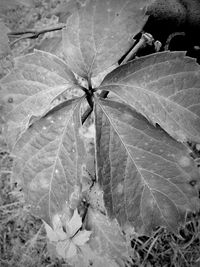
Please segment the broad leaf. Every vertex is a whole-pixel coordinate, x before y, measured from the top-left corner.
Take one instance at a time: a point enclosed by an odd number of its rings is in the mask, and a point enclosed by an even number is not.
[[[109,90],[116,94],[121,99],[130,105],[149,119],[154,123],[157,123],[172,136],[179,141],[191,141],[200,142],[200,68],[194,59],[185,56],[185,52],[162,52],[140,58],[121,66],[109,74],[107,76],[100,87],[103,90]]]
[[[127,105],[118,103],[113,101],[97,100],[95,111],[96,121],[96,144],[98,180],[104,192],[104,200],[108,215],[112,218],[116,217],[121,226],[132,225],[139,231],[149,234],[154,227],[161,226],[165,226],[171,231],[176,232],[181,223],[184,223],[185,211],[190,210],[194,211],[199,207],[198,190],[200,180],[198,171],[193,161],[189,156],[187,147],[173,139],[160,128],[152,126],[143,116],[137,113]]]
[[[110,221],[107,216],[104,215],[98,212],[96,212],[91,209],[88,212],[89,224],[93,231],[93,234],[90,240],[90,246],[94,252],[96,254],[99,256],[114,260],[117,262],[122,262],[129,261],[128,250],[125,238],[122,233],[118,224],[116,220],[114,220]]]
[[[48,110],[53,99],[64,91],[77,87],[76,80],[73,73],[69,69],[67,65],[61,60],[55,56],[46,52],[37,50],[33,53],[15,59],[15,67],[10,74],[9,74],[0,81],[0,85],[2,89],[0,92],[0,101],[3,102],[3,113],[5,121],[7,121],[7,128],[6,133],[9,145],[13,145],[15,143],[16,139],[23,130],[27,128],[31,116],[41,116],[44,112]]]
[[[68,101],[55,108],[51,111],[43,118],[33,124],[21,137],[14,148],[13,153],[16,157],[13,170],[13,177],[18,180],[22,185],[27,203],[31,205],[32,213],[40,217],[50,225],[52,225],[52,219],[55,214],[59,214],[63,209],[66,203],[70,204],[70,198],[73,192],[79,188],[81,191],[81,183],[82,165],[85,165],[85,151],[83,142],[79,134],[79,130],[81,126],[81,122],[79,116],[79,111],[82,98],[81,99]]]
[[[75,265],[77,267],[86,267],[90,266],[99,267],[121,267],[123,266],[120,261],[119,265],[114,259],[105,255],[98,255],[98,253],[95,253],[93,249],[87,244],[86,244],[82,247],[81,248],[81,254],[79,254],[77,258],[72,262],[73,266]]]
[[[147,19],[144,15],[145,11],[145,7],[149,1],[147,0],[87,0],[85,1],[77,1],[79,4],[76,11],[68,18],[66,27],[63,31],[63,49],[66,60],[74,72],[85,78],[95,76],[118,61],[130,48],[133,44],[132,37],[139,32]]]
[[[9,31],[9,29],[5,26],[3,22],[0,21],[0,58],[5,56],[10,52],[9,41],[7,34]]]

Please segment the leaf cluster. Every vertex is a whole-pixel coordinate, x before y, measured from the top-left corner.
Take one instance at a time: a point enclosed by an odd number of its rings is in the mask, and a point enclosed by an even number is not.
[[[142,28],[148,17],[145,11],[149,1],[117,0],[87,0],[77,1],[62,33],[63,59],[47,52],[36,50],[32,53],[14,59],[14,67],[8,75],[2,78],[0,82],[1,88],[0,95],[2,110],[2,116],[5,122],[4,131],[9,146],[15,158],[13,169],[13,175],[22,186],[27,203],[31,205],[31,212],[44,220],[50,243],[57,242],[58,254],[66,259],[73,257],[72,262],[79,266],[86,266],[92,261],[95,266],[124,266],[131,263],[131,244],[128,234],[130,230],[137,234],[150,235],[155,228],[162,226],[178,235],[180,226],[184,224],[189,211],[196,212],[199,208],[199,173],[186,142],[200,143],[200,89],[199,66],[194,59],[186,56],[184,52],[174,52],[164,51],[117,64],[131,49],[135,42],[132,38]],[[94,120],[91,135],[84,131],[89,120]],[[75,220],[78,226],[67,233],[68,225]],[[90,139],[94,140],[94,149],[89,149]],[[89,166],[93,166],[94,177],[90,176]],[[58,217],[59,227],[54,226]]]

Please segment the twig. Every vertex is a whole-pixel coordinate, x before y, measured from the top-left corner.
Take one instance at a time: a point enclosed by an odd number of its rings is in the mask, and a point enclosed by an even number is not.
[[[139,41],[127,55],[120,64],[123,64],[127,62],[132,59],[139,50],[145,46],[147,45],[145,44],[152,44],[154,39],[153,39],[152,35],[148,33],[144,33],[143,35],[142,33],[142,36]]]
[[[54,26],[46,28],[40,29],[41,30],[30,29],[22,31],[13,32],[9,32],[8,35],[11,38],[13,38],[20,37],[19,38],[14,41],[10,44],[11,46],[15,44],[17,42],[23,39],[32,38],[36,38],[40,35],[48,32],[57,31],[62,29],[67,25],[62,23],[61,23]],[[22,36],[23,34],[25,36]]]

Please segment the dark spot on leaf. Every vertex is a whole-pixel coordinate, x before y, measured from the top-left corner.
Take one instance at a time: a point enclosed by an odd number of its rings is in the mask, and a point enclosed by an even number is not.
[[[188,183],[192,186],[195,186],[197,182],[196,180],[192,180]]]
[[[119,13],[116,13],[117,18],[119,15]]]
[[[13,103],[13,98],[11,97],[8,98],[8,103]]]

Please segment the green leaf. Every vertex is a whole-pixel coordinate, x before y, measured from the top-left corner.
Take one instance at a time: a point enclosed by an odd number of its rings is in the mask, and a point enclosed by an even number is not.
[[[91,247],[87,244],[86,244],[82,247],[81,248],[81,254],[79,254],[77,258],[75,258],[72,262],[73,266],[78,267],[86,267],[90,266],[99,267],[120,267],[124,266],[122,264],[118,264],[116,261],[105,255],[101,255],[101,256],[94,252]]]
[[[128,254],[128,249],[125,238],[121,231],[119,226],[116,220],[112,220],[112,221],[106,216],[98,212],[91,209],[89,209],[88,214],[89,225],[93,231],[92,238],[91,236],[90,242],[90,246],[94,252],[96,254],[101,257],[104,257],[105,259],[109,259],[113,260],[117,262],[124,262],[128,260],[130,260]],[[125,265],[121,265],[119,266],[123,266]]]
[[[73,71],[84,78],[93,77],[97,75],[118,61],[130,48],[133,44],[132,37],[141,30],[148,17],[144,16],[146,4],[150,1],[146,0],[88,0],[86,1],[77,1],[79,4],[76,11],[68,18],[66,27],[63,31],[63,49],[66,61],[67,61]]]
[[[194,58],[186,57],[184,52],[163,52],[146,56],[132,61],[119,67],[106,76],[99,89],[104,90],[109,90],[116,94],[119,98],[127,103],[141,113],[155,124],[157,123],[173,137],[179,141],[188,141],[200,142],[200,68]]]
[[[104,202],[109,216],[117,219],[121,226],[131,225],[135,227],[136,231],[148,234],[157,226],[164,226],[173,232],[177,232],[180,225],[185,222],[185,214],[187,210],[196,211],[199,207],[198,191],[200,180],[198,170],[189,154],[188,148],[184,145],[176,141],[164,132],[161,128],[152,126],[146,119],[128,106],[124,104],[112,101],[96,100],[95,114],[96,128],[96,152],[97,160],[98,180],[104,192]]]
[[[3,106],[3,115],[7,124],[5,132],[8,142],[11,147],[15,144],[16,140],[20,135],[28,126],[30,118],[33,116],[39,117],[49,110],[52,102],[56,97],[66,90],[70,90],[78,86],[74,75],[63,61],[57,57],[49,53],[36,50],[35,52],[15,59],[15,68],[5,77],[0,82],[2,89],[0,92],[0,101]]]
[[[31,205],[32,213],[41,218],[50,225],[52,225],[52,218],[57,214],[61,214],[66,204],[70,205],[71,197],[74,191],[81,190],[82,165],[85,165],[85,149],[83,141],[79,133],[80,132],[81,124],[79,113],[80,106],[83,99],[80,99],[68,101],[55,108],[51,111],[43,118],[36,122],[23,134],[14,147],[13,153],[16,157],[13,169],[13,177],[22,184],[26,202]]]

